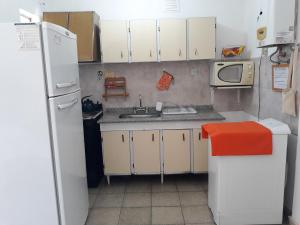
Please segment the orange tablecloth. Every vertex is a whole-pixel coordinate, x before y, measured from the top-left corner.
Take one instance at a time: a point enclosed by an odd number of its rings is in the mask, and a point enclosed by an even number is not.
[[[244,122],[236,122],[214,123],[206,124],[202,126],[202,137],[206,138],[210,137],[211,141],[212,153],[213,156],[222,156],[245,155],[265,155],[272,154],[272,132],[267,128],[258,123],[250,121]]]

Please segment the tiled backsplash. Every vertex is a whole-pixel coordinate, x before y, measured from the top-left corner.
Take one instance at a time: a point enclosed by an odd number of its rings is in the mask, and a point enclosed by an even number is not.
[[[170,105],[174,104],[181,105],[202,105],[213,104],[211,101],[211,90],[209,86],[209,62],[205,61],[192,61],[188,62],[174,62],[152,63],[110,64],[94,64],[80,65],[80,80],[82,92],[82,96],[93,95],[93,100],[101,101],[105,107],[130,107],[138,105],[138,95],[142,95],[143,104],[147,106],[154,106],[157,101],[167,102]],[[97,71],[108,72],[112,72],[116,75],[126,77],[129,95],[126,99],[122,97],[113,97],[105,101],[102,97],[104,90],[103,86],[104,78],[98,80]],[[214,106],[218,111],[236,110],[240,110],[241,108],[237,100],[237,90],[220,90],[215,92],[214,97],[215,101]],[[163,69],[174,75],[175,81],[168,91],[161,91],[157,90],[156,85],[161,76]]]

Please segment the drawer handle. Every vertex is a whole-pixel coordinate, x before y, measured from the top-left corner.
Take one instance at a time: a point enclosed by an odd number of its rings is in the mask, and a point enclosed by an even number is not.
[[[152,134],[152,142],[154,142],[154,134]]]
[[[150,53],[149,56],[152,57],[152,51],[150,49]]]
[[[121,50],[121,60],[123,57],[123,52]]]
[[[200,141],[201,139],[201,133],[199,131],[199,136],[198,137]]]
[[[122,141],[124,144],[125,139],[124,141],[124,135],[122,133]]]
[[[184,142],[185,140],[185,134],[183,132],[182,136]]]
[[[183,55],[182,54],[181,49],[179,49],[179,56]]]

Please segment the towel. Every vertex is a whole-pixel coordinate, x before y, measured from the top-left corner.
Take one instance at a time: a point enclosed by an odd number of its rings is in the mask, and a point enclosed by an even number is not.
[[[282,112],[290,115],[296,117],[296,100],[297,92],[296,87],[297,65],[299,48],[297,45],[294,50],[294,52],[291,56],[289,70],[288,83],[288,87],[286,90],[282,91]]]
[[[161,91],[166,90],[168,90],[172,81],[174,78],[171,74],[165,71],[163,71],[163,73],[160,79],[157,84],[157,89]]]
[[[265,127],[260,124],[253,121],[247,121],[243,122],[234,122],[216,123],[212,123],[206,124],[202,126],[202,137],[207,139],[209,135],[211,140],[212,156],[221,156],[262,155],[268,155],[272,154],[272,133],[269,129]]]

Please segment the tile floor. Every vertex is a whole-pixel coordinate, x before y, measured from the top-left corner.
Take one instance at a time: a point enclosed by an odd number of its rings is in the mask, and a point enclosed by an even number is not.
[[[165,181],[163,185],[160,184],[160,176],[137,176],[111,177],[111,185],[107,185],[104,180],[98,188],[89,190],[90,206],[90,211],[86,225],[148,225],[152,224],[159,225],[173,225],[190,224],[213,225],[211,214],[207,205],[207,175],[177,175],[175,176],[165,176]]]
[[[90,210],[86,225],[178,225],[213,225],[212,215],[207,205],[208,175],[170,175],[165,177],[164,185],[160,184],[160,176],[127,176],[111,177],[111,185],[107,185],[105,180],[100,184],[98,188],[89,189],[90,206]]]

